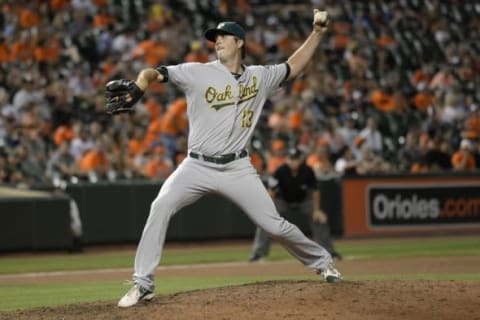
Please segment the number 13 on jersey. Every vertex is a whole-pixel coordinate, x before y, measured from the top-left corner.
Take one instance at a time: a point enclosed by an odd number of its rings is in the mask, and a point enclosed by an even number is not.
[[[241,127],[244,128],[250,128],[252,124],[253,115],[254,113],[252,109],[253,108],[250,108],[242,110],[242,114]]]

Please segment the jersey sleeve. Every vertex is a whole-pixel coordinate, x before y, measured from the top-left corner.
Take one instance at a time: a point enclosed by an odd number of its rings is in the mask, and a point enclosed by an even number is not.
[[[264,78],[265,84],[269,93],[276,89],[288,78],[290,70],[289,66],[286,62],[281,64],[271,65],[264,66],[265,70],[264,71]]]
[[[167,66],[166,68],[168,72],[168,81],[172,83],[180,88],[184,91],[187,91],[193,81],[194,69],[200,64],[196,63],[184,63],[182,64]]]

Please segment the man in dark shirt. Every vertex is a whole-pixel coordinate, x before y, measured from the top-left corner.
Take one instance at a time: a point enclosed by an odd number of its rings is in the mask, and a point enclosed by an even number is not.
[[[429,149],[425,155],[425,160],[429,167],[431,172],[444,171],[448,171],[452,169],[451,158],[451,153],[449,149],[449,144],[446,140],[443,139],[439,140],[431,140],[428,145]]]
[[[320,194],[314,172],[310,167],[305,164],[301,151],[297,149],[290,149],[288,156],[287,161],[284,165],[280,166],[268,180],[268,186],[270,194],[274,200],[277,209],[281,215],[291,211],[298,212],[306,216],[310,226],[313,240],[324,247],[334,258],[342,258],[334,249],[327,221],[327,215],[320,209]],[[255,262],[268,255],[270,248],[270,240],[267,233],[260,228],[257,228],[255,235],[250,262]]]

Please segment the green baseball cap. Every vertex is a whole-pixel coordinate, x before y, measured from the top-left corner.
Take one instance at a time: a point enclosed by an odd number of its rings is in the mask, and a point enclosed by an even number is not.
[[[245,31],[238,23],[230,21],[225,21],[227,22],[222,22],[218,24],[216,28],[208,29],[205,33],[205,38],[211,42],[215,42],[216,36],[219,34],[226,34],[233,35],[243,40],[245,40]]]

